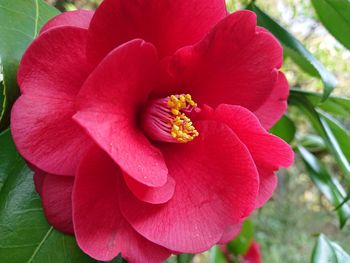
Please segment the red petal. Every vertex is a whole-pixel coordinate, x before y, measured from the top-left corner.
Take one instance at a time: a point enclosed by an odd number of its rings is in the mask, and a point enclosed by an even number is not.
[[[18,75],[18,80],[23,94],[15,104],[11,117],[11,129],[15,143],[22,156],[32,164],[49,173],[63,175],[72,175],[81,157],[91,145],[90,140],[85,134],[82,128],[75,123],[71,118],[75,111],[75,97],[90,71],[85,58],[85,47],[87,30],[70,27],[61,27],[56,29],[49,30],[38,37],[27,50],[22,59]]]
[[[46,215],[48,222],[60,231],[69,234],[74,234],[72,219],[72,188],[73,190],[74,177],[61,176],[46,174],[43,181],[41,196],[45,215]]]
[[[248,251],[244,256],[243,254],[243,259],[248,263],[260,263],[262,262],[261,257],[260,247],[258,243],[255,241],[253,241]]]
[[[151,187],[156,187],[164,185],[167,180],[167,168],[161,152],[148,141],[138,126],[138,111],[147,98],[152,86],[152,80],[153,72],[157,64],[157,59],[156,52],[153,46],[141,40],[134,40],[119,47],[107,56],[90,76],[84,85],[79,95],[79,111],[73,118],[83,127],[84,127],[99,146],[103,148],[122,169],[125,172],[136,180]]]
[[[249,215],[254,208],[258,187],[258,176],[255,166],[247,149],[236,137],[229,127],[220,123],[208,121],[195,122],[195,127],[199,130],[200,136],[191,143],[172,145],[168,144],[163,146],[162,150],[166,159],[170,175],[174,177],[176,184],[174,196],[167,203],[160,205],[153,205],[142,202],[137,199],[125,188],[121,189],[120,201],[121,211],[135,230],[148,239],[173,251],[195,253],[206,250],[218,242],[227,226],[238,223],[241,217]]]
[[[233,225],[226,228],[218,244],[225,244],[233,240],[240,232],[242,228],[242,223],[234,225]]]
[[[27,165],[34,171],[34,175],[33,177],[35,188],[38,194],[41,196],[42,192],[42,189],[43,183],[46,173],[38,169],[33,169],[33,167],[29,164]]]
[[[110,261],[120,253],[123,257],[131,262],[161,262],[167,258],[170,254],[168,250],[148,241],[132,229],[119,211],[117,185],[121,182],[120,177],[123,175],[118,167],[108,155],[98,148],[94,148],[83,160],[78,170],[74,187],[73,196],[73,217],[76,236],[78,244],[83,251],[95,259],[103,261]]]
[[[94,14],[94,11],[84,10],[74,10],[76,11],[65,12],[58,15],[53,18],[46,23],[41,30],[40,33],[41,34],[46,31],[53,28],[65,26],[70,26],[88,29],[91,20]]]
[[[253,112],[259,119],[261,123],[265,129],[270,129],[282,116],[285,112],[287,108],[287,101],[289,93],[289,86],[288,82],[283,73],[279,72],[278,78],[272,91],[269,97],[258,109]]]
[[[161,1],[155,0],[141,0],[137,1],[123,0],[105,0],[97,10],[89,28],[90,34],[88,48],[88,55],[93,61],[98,62],[112,50],[119,45],[136,38],[141,38],[155,45],[161,57],[172,54],[178,49],[184,46],[196,43],[219,21],[227,15],[225,0],[209,0],[205,1],[189,0],[165,0]]]
[[[194,46],[190,46],[179,50],[169,62],[168,67],[169,74],[173,77],[176,85],[186,89],[185,93],[191,93],[194,99],[201,104],[207,104],[212,107],[222,103],[241,105],[253,111],[259,108],[268,98],[273,90],[278,74],[277,69],[281,66],[282,60],[282,50],[281,46],[275,38],[269,33],[263,32],[256,27],[256,16],[253,12],[247,11],[239,11],[222,20],[203,40]]]
[[[258,169],[260,180],[259,193],[257,199],[257,205],[256,203],[257,208],[261,207],[270,199],[274,192],[277,186],[278,182],[278,178],[276,174],[272,171],[267,169],[259,168]]]
[[[263,128],[255,115],[243,107],[228,105],[220,105],[216,109],[212,118],[217,121],[221,121],[228,125],[237,135],[241,141],[245,144],[252,156],[260,174],[260,188],[258,200],[258,204],[259,206],[266,202],[271,196],[277,184],[277,179],[273,172],[282,167],[288,167],[294,163],[294,154],[290,146],[280,138],[270,134]]]
[[[131,177],[125,174],[124,175],[124,179],[126,183],[129,188],[137,198],[145,202],[154,204],[158,204],[165,203],[171,199],[174,193],[175,189],[175,181],[172,177],[168,176],[168,178],[167,182],[164,186],[158,187],[149,187],[143,184],[142,184],[135,180]]]

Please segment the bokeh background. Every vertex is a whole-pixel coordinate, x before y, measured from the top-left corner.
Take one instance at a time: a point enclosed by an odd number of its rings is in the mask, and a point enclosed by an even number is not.
[[[317,234],[322,232],[343,247],[346,251],[350,252],[350,228],[347,224],[343,230],[339,230],[339,224],[338,219],[335,215],[333,208],[314,185],[305,171],[301,161],[297,160],[296,165],[287,171],[281,171],[279,175],[280,179],[278,188],[273,197],[266,205],[252,216],[255,227],[255,238],[261,245],[264,263],[284,263],[309,262]],[[311,4],[310,0],[256,0],[259,7],[266,12],[297,37],[316,58],[330,71],[336,76],[339,83],[333,94],[350,97],[350,53],[329,34],[319,21]],[[323,88],[322,82],[318,79],[310,77],[297,67],[290,59],[286,57],[283,69],[292,87],[302,87],[307,90],[321,92]],[[97,0],[48,0],[46,1],[61,10],[88,9],[95,9],[101,1]],[[306,120],[298,116],[291,108],[289,114],[298,120],[298,136],[312,132],[311,128]],[[322,150],[317,156],[332,169],[335,175],[339,174],[333,159],[327,155],[322,156]],[[228,1],[228,5],[231,10],[241,9],[249,2],[243,0],[239,1]],[[204,254],[195,256],[193,262],[209,262],[208,255]],[[348,128],[349,124],[345,120],[341,120]],[[342,180],[341,175],[338,180]]]

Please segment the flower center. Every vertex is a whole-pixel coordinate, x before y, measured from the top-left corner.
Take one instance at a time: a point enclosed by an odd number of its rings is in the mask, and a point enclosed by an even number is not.
[[[190,114],[198,106],[192,99],[191,94],[182,94],[180,95],[172,95],[165,98],[152,100],[147,106],[144,112],[142,120],[142,124],[144,131],[148,137],[154,140],[167,142],[184,143],[194,140],[199,134],[193,125],[191,119],[185,114]]]

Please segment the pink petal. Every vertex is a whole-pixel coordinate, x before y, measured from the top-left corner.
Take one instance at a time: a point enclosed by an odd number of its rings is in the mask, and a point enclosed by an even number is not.
[[[94,14],[94,11],[84,10],[74,10],[76,11],[64,12],[56,16],[47,22],[43,27],[40,32],[40,34],[50,29],[58,27],[67,26],[80,27],[78,28],[88,29],[91,20]]]
[[[240,232],[242,228],[242,223],[234,225],[232,225],[227,227],[224,232],[218,244],[225,244],[233,240]]]
[[[98,148],[93,148],[83,160],[78,170],[73,192],[73,217],[76,236],[78,244],[83,251],[95,259],[103,261],[110,261],[120,253],[123,257],[131,262],[162,262],[170,255],[169,251],[147,240],[133,230],[123,217],[120,211],[118,203],[118,193],[117,186],[121,181],[122,174],[119,168],[108,155]]]
[[[285,112],[287,108],[287,101],[289,93],[289,86],[288,82],[283,73],[279,72],[278,78],[272,91],[269,97],[259,108],[254,111],[254,113],[259,119],[261,123],[265,129],[270,129],[282,116]]]
[[[49,174],[45,174],[42,186],[42,190],[41,195],[44,212],[49,223],[57,229],[62,232],[69,234],[74,234],[72,218],[72,192],[74,180],[74,177],[60,176]]]
[[[248,263],[260,263],[262,262],[261,257],[260,247],[258,243],[255,241],[253,241],[248,251],[244,256],[243,254],[243,259]]]
[[[149,187],[143,184],[142,184],[135,180],[131,177],[125,174],[124,173],[124,178],[125,182],[130,190],[137,198],[145,202],[154,204],[158,204],[165,203],[171,199],[174,194],[175,188],[175,181],[172,177],[168,176],[168,178],[167,182],[164,186],[158,187]]]
[[[227,15],[225,0],[209,0],[205,1],[191,0],[164,0],[160,1],[156,0],[142,0],[138,1],[122,0],[105,0],[97,10],[95,15],[92,20],[89,30],[90,34],[88,48],[88,55],[93,61],[98,62],[112,50],[123,43],[136,38],[141,38],[155,45],[161,57],[173,54],[177,49],[187,45],[193,44],[200,40],[214,25]]]
[[[174,177],[176,184],[174,196],[167,203],[159,205],[153,205],[142,202],[136,198],[125,188],[121,187],[120,204],[122,213],[135,230],[148,239],[173,251],[195,253],[207,250],[220,240],[227,226],[239,223],[241,217],[249,215],[254,210],[258,187],[258,175],[254,164],[248,151],[243,144],[239,141],[230,128],[223,124],[211,121],[201,121],[194,124],[201,136],[189,143],[176,145],[164,144],[162,150],[167,162],[170,175]]]
[[[72,175],[81,157],[91,145],[89,137],[85,135],[84,130],[74,122],[71,118],[75,111],[75,97],[90,71],[85,58],[85,47],[87,31],[83,29],[70,27],[62,27],[55,29],[49,30],[38,37],[27,50],[22,59],[19,70],[18,77],[22,95],[16,102],[13,108],[11,118],[11,129],[15,143],[22,156],[28,161],[37,167],[49,173],[61,175]]]
[[[257,208],[262,207],[271,197],[276,189],[278,182],[278,178],[276,174],[272,171],[268,169],[260,168],[258,168],[260,179],[259,193],[257,199],[257,205],[256,203]]]
[[[148,141],[138,126],[138,112],[147,98],[152,86],[152,78],[157,62],[156,52],[153,46],[141,40],[134,40],[117,48],[106,57],[86,81],[79,95],[79,109],[74,118],[85,129],[101,148],[105,150],[120,167],[126,173],[141,183],[153,187],[158,187],[166,184],[168,171],[162,153]]]
[[[270,198],[277,184],[277,178],[274,172],[282,167],[288,167],[294,163],[294,154],[290,146],[281,139],[269,133],[263,128],[255,115],[248,110],[242,107],[222,104],[217,107],[212,117],[214,120],[221,121],[228,125],[246,146],[251,154],[258,169],[260,176],[260,189],[258,199],[258,206],[260,206]]]
[[[268,98],[273,91],[274,85],[277,79],[278,73],[277,69],[280,68],[282,61],[282,50],[281,46],[275,38],[269,33],[263,32],[256,27],[256,16],[253,12],[247,11],[239,11],[229,16],[216,25],[214,29],[200,42],[196,45],[183,48],[176,52],[172,59],[168,61],[168,68],[166,69],[172,78],[169,79],[170,85],[174,85],[179,88],[186,89],[185,93],[190,93],[199,104],[207,104],[212,107],[216,107],[219,104],[224,103],[244,106],[252,111],[257,110]]]
[[[33,179],[35,187],[37,193],[41,196],[42,192],[42,189],[43,183],[46,173],[38,169],[34,169],[29,165],[28,165],[34,172]]]

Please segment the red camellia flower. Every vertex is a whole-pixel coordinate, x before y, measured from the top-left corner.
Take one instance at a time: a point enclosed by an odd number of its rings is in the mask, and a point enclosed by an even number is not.
[[[258,243],[255,241],[253,241],[248,250],[243,256],[243,259],[245,263],[260,263],[262,262],[261,257],[260,247]]]
[[[20,153],[36,170],[35,181],[48,221],[56,228],[66,233],[74,234],[81,249],[96,260],[108,261],[120,254],[131,262],[161,262],[173,253],[195,253],[207,250],[215,244],[227,242],[236,234],[242,221],[270,198],[276,186],[277,178],[274,172],[293,163],[293,153],[287,143],[266,132],[285,112],[289,86],[283,74],[279,72],[282,62],[282,50],[280,44],[269,32],[257,26],[254,12],[244,11],[228,14],[223,0],[105,0],[95,13],[84,11],[67,12],[47,23],[38,37],[25,52],[19,68],[18,79],[22,94],[13,108],[11,126],[13,137]]]

